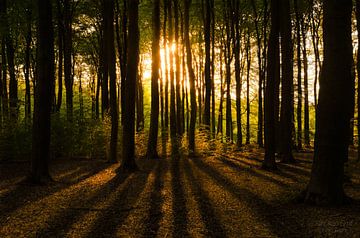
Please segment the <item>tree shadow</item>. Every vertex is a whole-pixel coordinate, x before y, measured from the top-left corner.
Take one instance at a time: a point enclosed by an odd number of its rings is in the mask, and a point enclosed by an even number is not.
[[[155,179],[153,189],[150,196],[150,208],[144,222],[143,223],[145,227],[143,232],[142,237],[156,237],[157,234],[160,227],[160,222],[163,216],[162,206],[163,202],[164,199],[162,194],[164,174],[164,165],[165,161],[157,161],[158,165],[155,172]]]
[[[115,193],[122,193],[120,192],[127,189],[135,179],[134,175],[131,177],[127,174],[122,175],[117,175],[113,178],[104,184],[95,192],[86,198],[82,197],[82,193],[77,193],[75,197],[69,198],[70,206],[65,208],[62,212],[52,217],[51,220],[47,221],[47,226],[41,230],[37,231],[37,235],[41,237],[56,237],[65,236],[67,231],[71,229],[71,227],[81,216],[86,214],[90,212],[100,212],[107,209],[93,208],[101,201],[107,198],[110,194]],[[125,184],[121,191],[117,191],[119,186]]]
[[[253,208],[252,210],[260,219],[265,221],[265,225],[275,234],[280,237],[292,237],[300,235],[298,234],[306,235],[306,229],[298,224],[295,218],[285,209],[283,209],[279,206],[275,206],[269,203],[258,196],[249,190],[245,188],[240,187],[236,184],[231,181],[214,168],[197,158],[195,158],[192,160],[197,167],[199,169],[208,175],[211,179],[225,190],[229,192],[241,202],[245,202],[249,206]]]
[[[256,172],[254,169],[246,167],[234,162],[220,157],[216,157],[216,159],[223,163],[223,164],[228,166],[229,168],[238,172],[245,172],[251,174],[251,175],[270,182],[282,187],[290,187],[290,185],[281,181],[278,180],[270,176],[268,176],[264,174]],[[237,161],[241,163],[243,161]]]
[[[95,175],[105,169],[109,167],[110,165],[106,163],[100,163],[95,169],[88,166],[82,166],[75,168],[73,173],[70,173],[65,176],[59,181],[52,182],[51,184],[44,186],[35,186],[27,184],[21,182],[17,184],[14,188],[3,195],[0,199],[1,208],[0,219],[0,224],[7,221],[6,217],[13,212],[29,203],[33,203],[51,195],[62,190],[64,190],[73,185],[81,182]],[[81,174],[77,176],[75,181],[71,181],[75,173]]]
[[[186,199],[184,195],[184,189],[182,183],[180,171],[180,155],[176,155],[171,157],[171,175],[172,201],[173,220],[173,224],[172,237],[188,237],[190,236],[187,230],[187,226],[188,222],[187,213],[188,213],[186,203]]]
[[[188,180],[191,185],[191,190],[195,197],[197,203],[200,209],[200,214],[205,225],[207,233],[206,236],[209,237],[226,237],[226,233],[224,228],[217,216],[215,211],[212,205],[208,193],[201,187],[203,187],[201,183],[197,177],[195,177],[193,170],[188,160],[186,158],[184,167],[185,173],[187,176]]]
[[[141,193],[147,184],[148,178],[154,166],[152,165],[150,170],[145,170],[137,172],[133,175],[134,179],[130,183],[126,184],[124,188],[120,191],[116,193],[115,198],[105,209],[99,212],[100,213],[92,224],[90,230],[89,228],[88,236],[99,237],[116,237],[117,228],[119,228],[134,209],[137,209],[136,204],[139,198]]]

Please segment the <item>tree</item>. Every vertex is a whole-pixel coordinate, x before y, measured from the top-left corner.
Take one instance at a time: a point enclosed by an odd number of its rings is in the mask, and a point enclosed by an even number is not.
[[[281,45],[281,52],[282,62],[281,66],[282,70],[281,84],[281,106],[279,146],[280,148],[280,158],[282,162],[293,162],[294,158],[292,154],[292,142],[293,120],[293,114],[294,110],[293,103],[293,51],[291,35],[291,27],[290,4],[290,0],[282,0],[280,5],[281,9],[280,25]]]
[[[206,14],[205,15],[204,23],[205,51],[205,95],[204,112],[204,116],[203,121],[205,126],[210,130],[210,108],[211,92],[212,84],[210,66],[210,47],[211,41],[210,43],[211,37],[210,38],[211,14],[211,7],[210,0],[205,0],[206,5],[205,10]]]
[[[118,128],[118,109],[116,87],[116,61],[114,39],[114,11],[115,5],[114,0],[103,0],[104,14],[104,43],[106,54],[106,64],[104,65],[108,67],[107,71],[109,79],[108,80],[104,78],[102,79],[110,82],[110,105],[111,127],[111,133],[110,146],[109,161],[113,163],[117,161],[117,150]]]
[[[135,160],[135,106],[136,86],[138,69],[139,55],[139,37],[138,14],[138,0],[128,0],[128,17],[129,21],[127,57],[127,72],[125,84],[125,90],[123,116],[124,122],[123,120],[122,151],[122,163],[119,170],[130,172],[136,171],[138,169]]]
[[[320,88],[316,122],[315,150],[311,176],[305,195],[305,201],[320,204],[344,204],[347,200],[343,187],[344,167],[344,163],[347,159],[348,153],[350,122],[352,110],[354,89],[354,83],[352,79],[352,49],[351,26],[352,0],[338,1],[332,0],[330,1],[324,1],[323,25],[324,57],[323,67],[320,80]]]
[[[54,41],[52,21],[52,8],[50,0],[37,0],[39,18],[38,22],[37,43],[37,73],[35,91],[35,96],[33,122],[33,140],[32,151],[31,172],[29,180],[34,183],[39,183],[48,182],[51,178],[48,167],[50,152],[50,118],[52,102],[51,97],[51,92],[54,82]]]
[[[64,0],[64,56],[64,77],[66,92],[66,99],[67,117],[70,122],[73,118],[73,82],[72,61],[72,46],[73,42],[72,35],[72,19],[71,4],[71,0]]]
[[[296,20],[295,22],[296,26],[296,41],[297,47],[296,45],[297,77],[297,129],[297,148],[298,150],[302,150],[302,85],[301,80],[302,76],[301,75],[302,71],[301,56],[301,18],[299,10],[298,1],[299,0],[294,0],[294,5]],[[302,46],[305,47],[307,46]]]
[[[357,126],[358,134],[360,134],[360,121],[359,117],[360,107],[360,86],[359,88],[360,82],[360,52],[360,46],[358,43],[357,64],[356,62],[357,74],[357,81],[358,85],[357,96],[357,109],[358,115]],[[360,0],[356,0],[356,6],[355,4],[356,10],[356,19],[357,23],[356,28],[357,26],[357,32],[359,36],[360,32]],[[358,154],[358,161],[360,161],[360,141],[358,141],[358,148],[357,146]]]
[[[270,8],[271,14],[271,26],[268,47],[268,53],[267,57],[268,61],[267,68],[267,75],[265,91],[264,106],[264,128],[265,150],[265,155],[263,163],[263,168],[268,169],[276,169],[275,155],[276,145],[275,137],[276,123],[275,107],[276,95],[276,83],[277,71],[279,63],[278,61],[279,49],[279,9],[280,5],[279,0],[271,0],[271,4]]]
[[[191,109],[190,122],[189,133],[188,138],[189,136],[189,150],[191,154],[195,153],[195,130],[196,116],[197,106],[196,102],[195,75],[192,64],[192,55],[189,34],[189,11],[191,3],[191,0],[185,0],[184,11],[184,30],[185,34],[184,38],[186,47],[187,65],[190,84],[190,93]]]
[[[160,0],[154,0],[153,5],[153,31],[152,54],[152,65],[151,88],[151,116],[149,137],[147,151],[147,158],[158,158],[157,147],[158,132],[159,108],[159,86],[158,82],[159,78],[160,60],[160,4]]]

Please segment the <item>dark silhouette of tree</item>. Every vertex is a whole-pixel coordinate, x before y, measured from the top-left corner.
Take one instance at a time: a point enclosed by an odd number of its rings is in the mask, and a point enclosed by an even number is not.
[[[114,40],[114,11],[115,5],[114,0],[103,0],[104,24],[104,51],[106,52],[105,67],[109,67],[106,71],[109,73],[103,76],[109,79],[103,78],[104,81],[109,81],[110,85],[110,105],[111,127],[111,137],[110,142],[109,161],[113,163],[117,161],[117,150],[118,128],[118,109],[116,87],[116,61]]]
[[[72,68],[73,64],[72,59],[73,44],[72,21],[72,11],[71,6],[72,0],[64,0],[64,37],[64,77],[66,92],[66,102],[67,114],[68,120],[72,121],[73,117],[73,81],[73,73]]]
[[[282,0],[280,6],[281,6],[280,23],[281,47],[282,64],[281,65],[282,72],[281,83],[281,106],[279,146],[280,150],[280,158],[282,162],[293,162],[294,160],[292,153],[292,143],[293,121],[294,106],[293,105],[293,51],[291,33],[290,0]]]
[[[338,1],[333,0],[331,1],[324,1],[323,33],[324,45],[324,61],[320,81],[320,88],[317,112],[314,161],[312,167],[311,176],[305,196],[305,201],[320,204],[344,204],[347,200],[343,189],[344,173],[344,163],[347,159],[348,153],[350,122],[353,102],[354,84],[352,77],[352,49],[351,26],[352,0]]]
[[[195,78],[195,74],[193,69],[192,56],[190,41],[189,34],[189,11],[191,3],[191,0],[185,0],[184,9],[184,31],[185,35],[184,37],[186,49],[187,63],[190,85],[190,90],[191,112],[190,118],[189,135],[188,133],[189,141],[189,150],[191,154],[195,153],[195,132],[196,116],[197,106],[196,99]]]
[[[125,84],[125,90],[123,114],[124,121],[123,122],[122,149],[122,163],[120,167],[120,171],[124,171],[131,172],[137,170],[137,166],[135,160],[135,114],[136,86],[138,69],[139,57],[139,37],[138,14],[138,0],[128,0],[128,17],[129,21],[127,57],[127,72]]]
[[[34,183],[39,183],[48,182],[51,178],[49,172],[48,165],[50,153],[50,118],[52,102],[51,97],[51,92],[54,82],[54,41],[52,21],[52,6],[50,0],[41,0],[37,1],[39,20],[38,18],[37,39],[37,73],[35,91],[35,96],[33,122],[33,138],[31,172],[29,180]]]
[[[297,138],[296,145],[298,150],[302,150],[302,96],[302,72],[301,51],[301,18],[299,7],[298,0],[294,0],[294,6],[295,14],[296,22],[295,20],[296,30],[296,51],[297,73],[297,118],[297,133],[296,140]]]
[[[155,0],[153,3],[153,17],[152,15],[153,23],[153,31],[152,54],[152,65],[151,88],[151,116],[149,137],[147,151],[147,157],[153,159],[158,158],[157,147],[158,132],[159,116],[159,86],[158,79],[159,81],[160,59],[160,0]]]
[[[271,0],[270,10],[271,12],[271,26],[269,38],[267,59],[267,75],[265,91],[264,106],[264,122],[265,150],[265,156],[263,164],[263,168],[268,169],[276,169],[275,155],[276,149],[275,130],[276,132],[276,111],[275,107],[276,103],[276,84],[277,79],[276,79],[278,72],[277,72],[279,65],[278,59],[279,51],[279,32],[280,28],[279,23],[279,12],[280,4],[279,0]]]
[[[205,0],[205,8],[204,29],[205,51],[205,94],[204,113],[203,124],[210,130],[210,113],[211,91],[212,93],[211,88],[213,87],[212,83],[211,74],[211,67],[210,69],[211,60],[210,56],[211,56],[210,48],[211,44],[211,33],[210,29],[211,23],[211,5],[210,0]]]

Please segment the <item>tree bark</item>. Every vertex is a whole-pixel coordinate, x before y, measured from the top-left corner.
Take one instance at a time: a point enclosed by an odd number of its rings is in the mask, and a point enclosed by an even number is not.
[[[354,83],[352,79],[352,49],[351,26],[352,0],[338,1],[333,0],[331,1],[324,1],[323,33],[324,45],[324,62],[320,80],[320,88],[317,112],[315,146],[314,162],[312,167],[311,176],[305,196],[305,201],[317,204],[342,204],[348,201],[344,191],[343,187],[344,169],[344,163],[347,159],[348,154],[350,123],[353,103],[352,102],[354,91]]]
[[[266,169],[275,169],[277,168],[275,160],[276,143],[275,139],[276,121],[277,116],[275,115],[276,87],[276,83],[277,71],[279,63],[278,61],[279,49],[279,10],[280,4],[279,0],[271,0],[271,4],[270,8],[271,14],[271,26],[268,47],[268,52],[267,56],[268,60],[267,69],[267,75],[265,91],[264,105],[265,119],[264,117],[265,154],[264,161],[262,166]]]
[[[132,172],[138,170],[135,160],[135,104],[136,86],[138,70],[139,56],[139,37],[138,14],[138,8],[139,0],[128,0],[128,7],[129,5],[128,14],[129,21],[128,42],[128,46],[127,50],[128,54],[127,61],[127,71],[125,89],[125,101],[123,113],[124,115],[122,146],[122,163],[120,167],[120,171]]]
[[[50,153],[50,118],[52,102],[51,99],[51,92],[54,82],[54,51],[52,17],[52,8],[50,0],[37,0],[39,18],[38,22],[37,65],[37,75],[36,80],[33,125],[33,140],[32,151],[31,172],[29,180],[34,183],[39,183],[48,182],[51,178],[49,172],[48,165]]]
[[[153,31],[152,54],[152,65],[151,88],[151,111],[150,128],[148,144],[147,151],[147,158],[154,159],[158,158],[157,148],[158,132],[159,110],[159,86],[158,82],[159,78],[160,60],[160,0],[154,0],[153,5],[153,17],[152,15],[153,23]]]
[[[281,0],[281,11],[282,11],[280,19],[281,51],[282,61],[281,68],[282,66],[281,91],[280,134],[279,142],[280,154],[280,160],[283,162],[294,162],[294,158],[292,152],[292,143],[293,121],[294,108],[293,103],[293,52],[291,28],[290,4],[290,0]]]
[[[195,133],[196,115],[197,107],[196,98],[195,79],[195,75],[192,64],[192,56],[190,40],[189,35],[189,9],[191,4],[191,0],[183,0],[185,1],[184,10],[184,26],[185,36],[184,36],[186,48],[187,64],[188,72],[189,76],[190,90],[191,112],[190,118],[189,135],[189,150],[190,154],[194,154],[195,152]]]

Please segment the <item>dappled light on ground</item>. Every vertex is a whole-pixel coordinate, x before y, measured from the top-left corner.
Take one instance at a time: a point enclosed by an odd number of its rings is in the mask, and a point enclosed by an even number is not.
[[[279,171],[272,173],[261,169],[262,151],[250,147],[241,152],[228,152],[225,147],[216,149],[212,148],[199,152],[199,156],[191,157],[181,153],[158,160],[138,159],[142,171],[129,175],[116,175],[115,171],[118,165],[110,165],[98,160],[62,160],[53,162],[52,171],[56,181],[48,186],[31,186],[20,183],[25,171],[26,163],[16,163],[0,165],[1,174],[0,191],[0,237],[119,237],[123,236],[138,237],[232,237],[236,236],[251,237],[338,236],[345,237],[360,233],[359,223],[360,199],[359,163],[351,159],[347,171],[352,181],[345,184],[346,192],[355,200],[354,204],[338,208],[319,208],[296,203],[296,197],[306,186],[310,173],[312,153],[295,154],[298,162],[294,164],[279,164]]]

